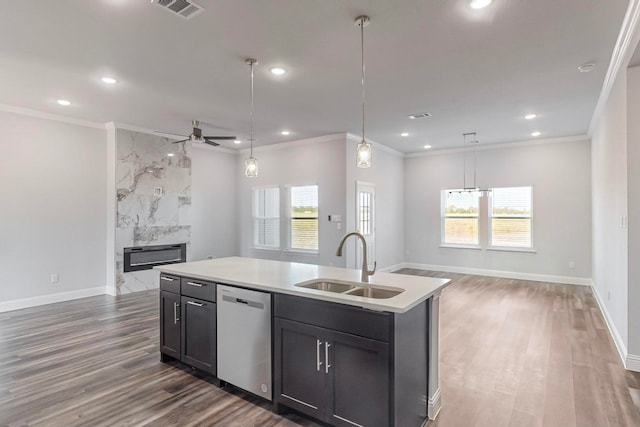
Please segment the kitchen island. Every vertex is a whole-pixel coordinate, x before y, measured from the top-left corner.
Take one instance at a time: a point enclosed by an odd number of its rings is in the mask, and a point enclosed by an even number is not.
[[[218,291],[217,304],[222,303],[221,289],[231,286],[246,291],[258,291],[272,295],[271,307],[265,307],[270,316],[269,363],[273,368],[272,384],[262,383],[262,392],[253,393],[273,401],[275,411],[292,409],[333,425],[419,426],[427,417],[434,420],[440,408],[440,396],[438,370],[438,336],[439,294],[450,280],[380,272],[370,277],[370,283],[361,283],[359,270],[236,257],[154,267],[161,272],[161,351],[164,361],[166,356],[216,375],[217,356],[225,353],[221,347],[225,329],[233,326],[216,315],[216,287]],[[255,367],[247,365],[242,371],[251,371]],[[247,307],[247,301],[237,299]]]

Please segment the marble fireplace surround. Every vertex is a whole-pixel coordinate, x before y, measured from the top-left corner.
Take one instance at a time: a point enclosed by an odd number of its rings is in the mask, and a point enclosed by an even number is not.
[[[173,144],[171,140],[161,136],[114,127],[108,129],[112,176],[113,188],[109,188],[114,198],[113,214],[114,232],[112,270],[107,272],[107,287],[111,294],[117,295],[157,288],[157,272],[147,270],[124,272],[124,247],[187,243],[187,255],[191,241],[191,224],[190,220],[191,198],[191,159],[188,152],[189,147],[186,143]]]

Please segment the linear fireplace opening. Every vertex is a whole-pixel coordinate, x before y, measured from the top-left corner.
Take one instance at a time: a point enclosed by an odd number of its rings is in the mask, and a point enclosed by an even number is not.
[[[141,246],[124,248],[124,272],[130,272],[151,269],[156,266],[184,262],[186,262],[186,242],[180,244]]]

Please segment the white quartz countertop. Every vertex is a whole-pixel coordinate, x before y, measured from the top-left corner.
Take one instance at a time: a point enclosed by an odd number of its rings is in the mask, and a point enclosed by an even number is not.
[[[356,306],[381,311],[404,313],[441,290],[449,283],[449,279],[434,278],[383,272],[377,273],[369,278],[369,284],[360,283],[360,270],[287,262],[238,257],[222,258],[153,267],[155,269],[165,273],[234,285],[252,289],[298,296]],[[404,289],[402,293],[387,299],[377,299],[323,291],[294,286],[297,284],[317,279],[324,279],[342,282],[358,282],[354,285]]]

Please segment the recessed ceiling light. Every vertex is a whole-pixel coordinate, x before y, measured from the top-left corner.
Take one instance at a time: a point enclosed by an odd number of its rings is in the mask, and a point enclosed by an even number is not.
[[[525,116],[525,119],[530,120],[534,119],[538,116],[535,114],[529,114]]]
[[[532,135],[530,136],[537,137],[541,135],[541,132],[537,131],[530,134]]]
[[[71,102],[67,100],[63,99],[59,99],[58,101],[57,99],[57,103],[62,106],[70,106],[71,104]]]
[[[101,78],[101,81],[106,84],[110,84],[110,85],[118,83],[116,79],[112,77],[105,76]]]
[[[239,144],[243,141],[240,140],[237,140],[237,139],[233,141],[235,144]]]
[[[415,113],[408,116],[408,118],[412,119],[416,119],[421,118],[431,117],[431,114],[427,112],[422,112],[424,113]]]
[[[270,69],[270,72],[275,75],[282,75],[286,73],[286,69],[285,69],[281,67],[274,67]]]
[[[492,3],[492,0],[472,0],[470,3],[470,7],[473,9],[480,9],[484,8],[488,6]]]
[[[578,68],[581,73],[587,73],[591,71],[595,68],[595,64],[593,63],[587,63],[578,67]]]
[[[168,153],[167,156],[169,157],[173,157],[176,155],[173,153]]]
[[[407,132],[403,132],[400,134],[402,137],[406,137],[409,136],[409,133]]]
[[[426,149],[429,149],[433,147],[430,145],[424,145],[425,150]]]
[[[286,136],[290,135],[290,131],[288,130],[283,130],[279,133],[281,133],[281,135]]]

